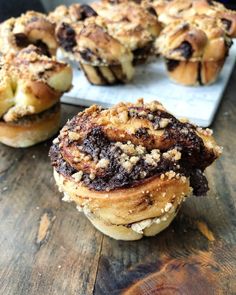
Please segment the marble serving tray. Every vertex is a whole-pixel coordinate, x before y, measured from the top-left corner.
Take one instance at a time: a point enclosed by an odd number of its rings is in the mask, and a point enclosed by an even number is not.
[[[62,102],[78,105],[89,106],[93,104],[98,104],[104,107],[110,106],[120,101],[128,101],[135,102],[137,98],[144,98],[145,101],[158,100],[172,113],[178,117],[186,117],[191,121],[203,127],[208,127],[212,123],[219,104],[223,96],[224,91],[231,74],[233,70],[236,58],[236,42],[234,42],[222,71],[217,81],[212,85],[207,86],[189,87],[178,85],[170,81],[167,76],[163,60],[160,58],[148,64],[136,67],[135,76],[132,82],[126,85],[104,86],[94,86],[89,83],[82,72],[74,67],[73,89],[62,97]]]

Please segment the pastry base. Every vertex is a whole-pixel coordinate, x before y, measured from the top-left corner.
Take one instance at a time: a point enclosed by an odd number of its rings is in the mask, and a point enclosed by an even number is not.
[[[122,67],[120,65],[114,66],[93,66],[88,64],[82,63],[80,63],[80,67],[81,69],[85,74],[89,82],[94,85],[110,85],[127,82],[127,76],[123,71]]]
[[[89,215],[87,216],[90,221],[94,226],[94,227],[100,231],[104,234],[112,238],[117,240],[121,240],[130,241],[139,240],[145,236],[148,237],[157,235],[159,233],[168,227],[175,217],[177,212],[173,211],[172,213],[165,214],[166,216],[166,220],[163,220],[159,223],[153,223],[149,226],[145,227],[141,232],[138,232],[132,229],[132,227],[128,227],[124,225],[119,225],[107,224],[101,220],[98,219],[93,216]]]
[[[212,84],[217,79],[220,72],[224,64],[225,59],[215,61],[173,61],[177,63],[171,70],[167,68],[168,74],[171,80],[179,84],[190,86],[205,85]],[[168,61],[166,59],[166,64]]]
[[[41,118],[41,119],[25,121],[21,125],[20,123],[8,122],[0,121],[0,142],[6,145],[13,147],[19,148],[23,148],[31,146],[43,141],[53,136],[58,131],[60,123],[60,107],[56,108],[54,112],[49,113]]]

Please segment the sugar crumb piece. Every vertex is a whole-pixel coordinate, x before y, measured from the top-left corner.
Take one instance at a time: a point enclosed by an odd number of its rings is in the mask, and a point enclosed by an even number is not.
[[[53,144],[58,144],[59,142],[59,138],[57,137],[53,140]]]
[[[107,168],[110,162],[108,159],[102,158],[104,159],[98,160],[100,161],[96,164],[96,168]]]
[[[89,178],[92,180],[94,180],[96,176],[94,173],[90,173]]]
[[[170,210],[172,207],[173,206],[171,202],[170,204],[169,201],[165,206],[164,211],[165,209],[165,212],[171,211]]]
[[[75,173],[72,175],[72,179],[73,178],[76,180],[74,181],[79,181],[77,182],[81,181],[83,174],[83,173],[84,172],[80,171]]]
[[[81,137],[79,133],[74,132],[70,131],[68,134],[69,139],[73,141],[79,140]]]

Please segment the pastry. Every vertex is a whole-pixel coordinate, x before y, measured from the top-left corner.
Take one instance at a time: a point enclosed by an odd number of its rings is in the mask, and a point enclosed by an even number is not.
[[[204,130],[189,123],[179,121],[165,110],[161,103],[155,102],[144,104],[143,100],[139,100],[136,104],[126,103],[121,103],[105,111],[95,105],[78,114],[63,127],[59,135],[53,142],[50,152],[51,161],[53,166],[55,179],[60,191],[64,193],[64,200],[75,202],[79,211],[83,211],[96,228],[112,238],[124,240],[136,240],[146,236],[153,236],[167,227],[176,215],[182,203],[189,194],[204,195],[208,189],[208,184],[203,172],[221,153],[221,148],[217,146],[209,129]]]
[[[52,22],[56,24],[56,29],[55,34],[60,47],[60,50],[64,57],[68,58],[72,61],[78,61],[73,52],[76,50],[77,42],[77,38],[81,31],[83,27],[83,23],[85,19],[93,16],[97,16],[97,14],[89,5],[83,4],[73,4],[68,7],[62,5],[56,8],[53,12],[49,14],[49,18]]]
[[[96,24],[96,16],[94,23],[92,18],[90,18],[86,21],[83,28],[78,36],[77,47],[74,54],[78,54],[81,69],[83,70],[87,78],[91,84],[102,85],[121,83],[125,83],[131,80],[134,74],[134,69],[132,64],[133,58],[132,52],[119,42],[119,41],[108,34],[104,27],[102,27]]]
[[[236,37],[236,12],[228,9],[221,3],[214,1],[210,0],[174,0],[170,1],[166,0],[143,0],[141,5],[147,9],[153,8],[158,16],[158,20],[165,25],[177,20],[191,18],[196,15],[207,15],[216,18],[221,21],[225,29],[227,34],[231,37]]]
[[[177,21],[171,23],[165,27],[156,43],[157,52],[164,56],[166,63],[168,73],[171,79],[178,83],[185,85],[206,85],[214,82],[223,66],[229,50],[232,41],[226,34],[220,22],[212,17],[202,16],[194,16],[191,20]]]
[[[144,63],[148,58],[148,57],[153,55],[153,45],[154,41],[159,34],[161,30],[161,26],[157,19],[157,17],[148,11],[144,9],[139,5],[131,1],[122,1],[116,4],[112,4],[106,1],[102,1],[100,2],[95,2],[91,4],[95,11],[102,17],[109,34],[113,37],[118,40],[124,45],[131,50],[134,56],[134,63]]]
[[[60,119],[60,105],[59,100],[62,94],[71,88],[72,74],[71,68],[67,65],[57,61],[44,55],[41,50],[33,45],[31,45],[14,54],[12,53],[1,57],[0,84],[0,142],[13,147],[27,147],[47,139],[56,133],[59,127]]]
[[[40,13],[32,11],[28,11],[28,12],[24,14],[17,18],[11,18],[7,20],[0,25],[0,51],[2,54],[11,53],[9,52],[15,53],[31,44],[33,44],[38,47],[42,50],[44,54],[48,56],[55,55],[57,47],[57,43],[55,37],[55,27],[47,18],[47,17]]]

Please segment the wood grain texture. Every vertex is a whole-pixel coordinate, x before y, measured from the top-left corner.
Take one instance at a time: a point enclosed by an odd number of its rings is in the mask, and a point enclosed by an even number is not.
[[[236,294],[236,178],[236,159],[235,155],[236,145],[236,102],[235,98],[236,84],[236,72],[234,72],[213,126],[216,139],[224,148],[224,155],[207,172],[211,190],[206,198],[190,198],[182,207],[178,216],[169,228],[157,236],[134,242],[126,242],[116,241],[106,237],[94,229],[82,215],[77,213],[75,206],[63,202],[53,180],[49,159],[47,155],[51,140],[28,149],[14,149],[1,145],[0,150],[0,275],[0,294],[8,295],[45,294],[69,294],[94,295],[118,294],[131,295],[168,294],[219,295],[224,294],[231,295]],[[63,106],[63,115],[64,121],[79,111],[79,107]]]

